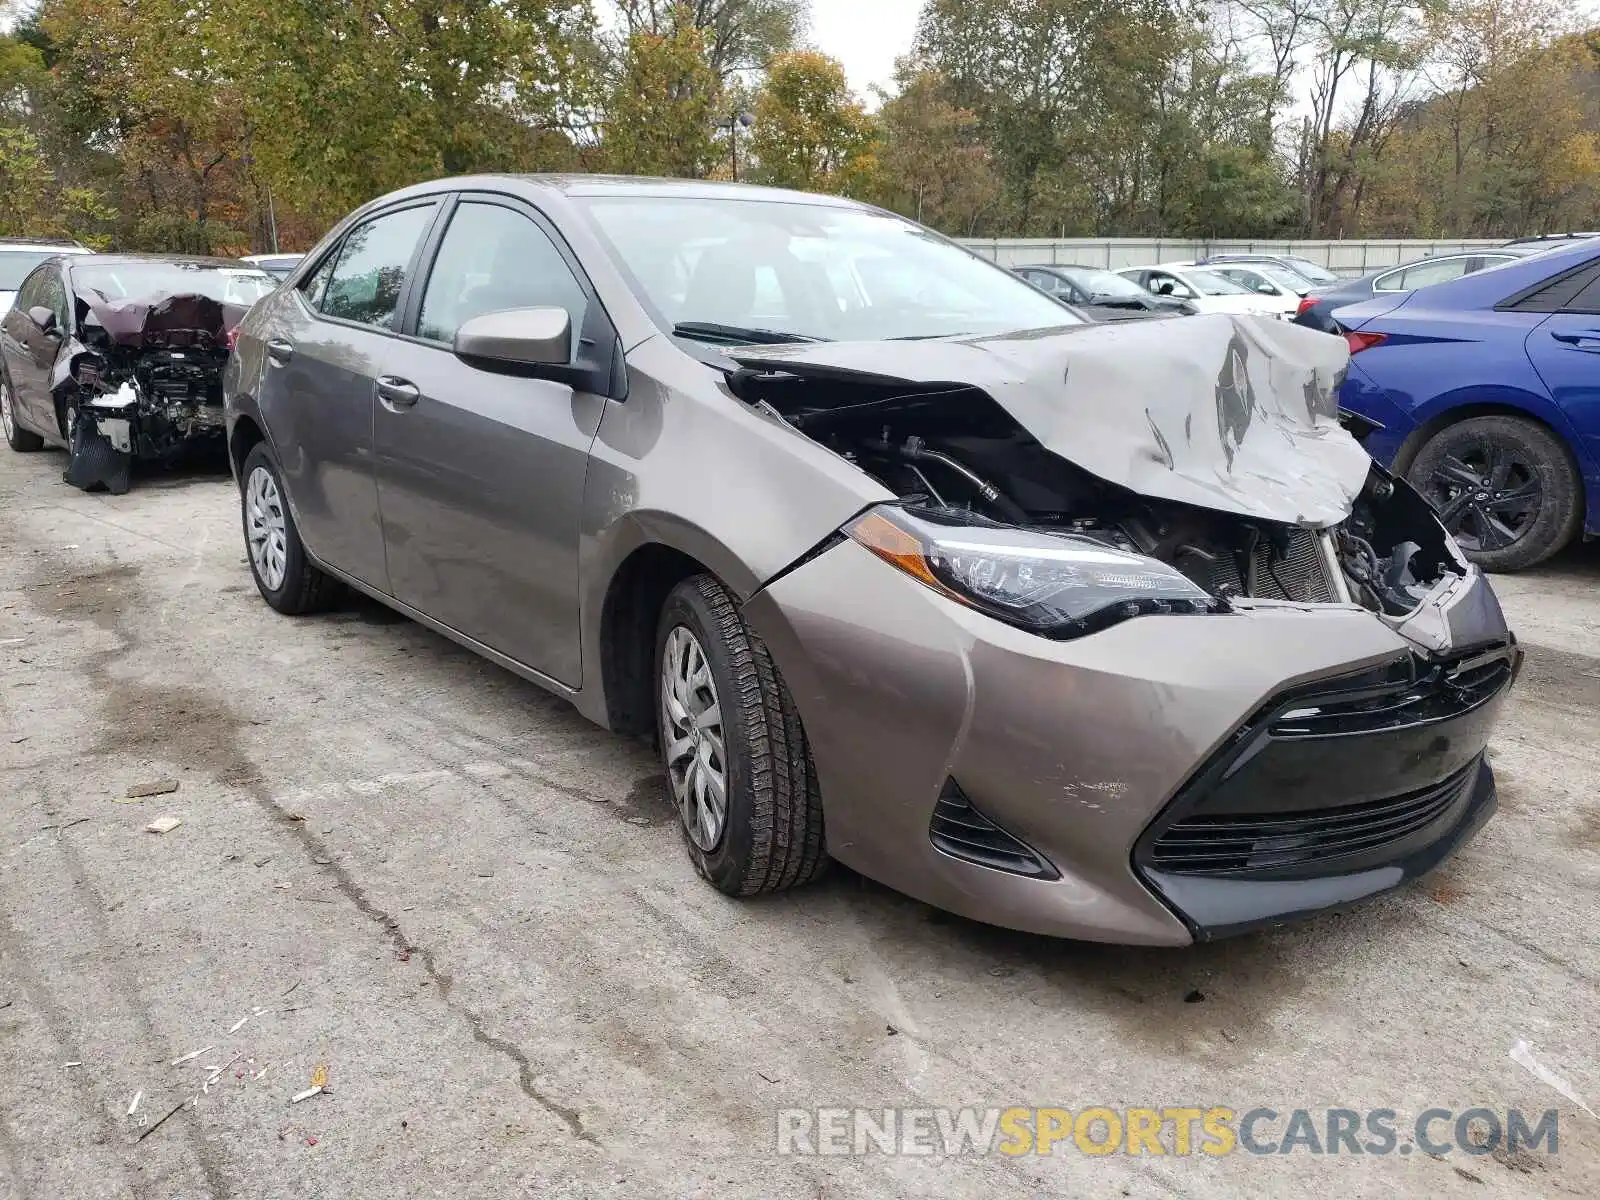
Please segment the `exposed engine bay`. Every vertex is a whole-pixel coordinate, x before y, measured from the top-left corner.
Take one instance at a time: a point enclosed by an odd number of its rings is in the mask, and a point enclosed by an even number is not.
[[[738,355],[743,367],[729,375],[729,386],[742,399],[765,409],[867,472],[911,506],[1042,532],[1084,537],[1169,564],[1212,596],[1227,603],[1358,604],[1393,619],[1414,612],[1444,580],[1467,570],[1428,503],[1361,453],[1348,500],[1324,488],[1323,499],[1344,509],[1343,520],[1287,521],[1149,494],[1105,478],[1045,445],[982,387],[948,383],[921,384],[830,367],[824,370]],[[1232,350],[1213,399],[1220,433],[1217,477],[1245,500],[1244,489],[1220,467],[1236,467],[1241,443],[1264,399],[1243,380]],[[1337,438],[1359,452],[1352,436],[1337,427],[1337,405],[1328,404],[1319,437]],[[1152,446],[1172,459],[1168,440],[1151,416]],[[1287,442],[1278,447],[1292,468],[1296,448]],[[1185,414],[1181,429],[1191,433],[1196,423]],[[1337,464],[1348,480],[1349,457]],[[1104,403],[1134,405],[1119,396]],[[1085,427],[1084,439],[1103,431]]]
[[[128,490],[134,460],[170,463],[197,444],[221,444],[225,434],[221,384],[228,357],[227,332],[245,312],[202,295],[175,295],[95,304],[78,299],[77,339],[62,358],[63,374],[52,390],[68,441],[70,458],[65,481],[88,491],[103,488],[117,495]]]

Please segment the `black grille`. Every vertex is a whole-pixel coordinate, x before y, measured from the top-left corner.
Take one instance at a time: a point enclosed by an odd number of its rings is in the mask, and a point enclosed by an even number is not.
[[[1155,869],[1176,874],[1214,876],[1256,875],[1315,865],[1323,870],[1342,857],[1370,854],[1420,831],[1449,810],[1469,790],[1480,766],[1476,758],[1468,766],[1429,788],[1382,800],[1342,807],[1296,812],[1194,815],[1172,824],[1153,842],[1151,864]]]
[[[955,781],[948,778],[936,805],[930,825],[930,838],[935,847],[947,855],[993,869],[1041,879],[1058,879],[1060,874],[1046,860],[977,811]]]
[[[1495,697],[1508,682],[1514,666],[1501,646],[1484,655],[1438,663],[1421,670],[1405,658],[1356,680],[1345,680],[1337,693],[1316,694],[1314,690],[1277,712],[1269,727],[1273,737],[1282,739],[1322,737],[1370,732],[1455,717]]]

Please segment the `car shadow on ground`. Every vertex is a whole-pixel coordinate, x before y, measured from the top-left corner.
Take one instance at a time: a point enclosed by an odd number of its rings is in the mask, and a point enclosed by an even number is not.
[[[1328,914],[1292,925],[1185,948],[1125,947],[1020,933],[966,919],[920,903],[837,864],[816,884],[770,896],[731,901],[759,928],[771,924],[774,938],[793,934],[787,925],[851,931],[845,942],[902,984],[911,979],[918,991],[949,993],[976,986],[1006,1003],[1101,1015],[1153,1050],[1191,1056],[1209,1049],[1220,1055],[1247,1029],[1252,1045],[1261,1045],[1268,1019],[1346,957],[1353,962],[1370,956],[1371,944],[1414,936],[1419,917],[1410,889],[1363,904],[1356,912]],[[467,686],[492,688],[502,701],[581,743],[610,746],[636,776],[633,786],[594,808],[631,824],[661,830],[662,852],[679,854],[676,814],[650,741],[611,734],[588,722],[572,706],[365,597],[351,594],[324,620],[335,638],[404,638],[411,649],[406,658],[420,691],[437,695]],[[681,862],[685,887],[698,884],[686,855]],[[848,981],[851,957],[845,953],[834,969]]]

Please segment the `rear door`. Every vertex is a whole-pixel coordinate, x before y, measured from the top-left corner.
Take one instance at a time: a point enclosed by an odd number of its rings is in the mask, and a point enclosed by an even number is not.
[[[407,320],[408,335],[386,358],[375,417],[378,485],[389,572],[395,598],[492,649],[559,682],[580,684],[578,557],[581,508],[588,458],[606,400],[566,384],[472,367],[455,356],[451,344],[462,322],[485,313],[550,305],[568,310],[575,343],[602,341],[610,323],[575,259],[549,223],[531,207],[506,196],[467,192],[453,209]]]
[[[405,293],[440,201],[435,197],[382,211],[352,228],[293,296],[279,295],[270,319],[261,332],[266,360],[259,397],[303,539],[317,559],[378,590],[389,591],[374,469],[373,434],[376,383],[393,351]]]
[[[1600,260],[1522,300],[1516,308],[1527,312],[1530,305],[1552,314],[1529,333],[1525,344],[1530,360],[1555,402],[1570,423],[1588,463],[1583,464],[1591,474],[1600,463]]]

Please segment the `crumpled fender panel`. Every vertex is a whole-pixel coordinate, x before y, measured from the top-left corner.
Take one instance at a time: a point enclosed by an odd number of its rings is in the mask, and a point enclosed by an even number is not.
[[[1287,524],[1324,529],[1347,518],[1371,468],[1371,458],[1338,422],[1337,394],[1350,358],[1343,340],[1272,318],[1215,314],[1172,320],[1086,326],[934,341],[821,343],[729,351],[745,367],[816,379],[875,381],[911,386],[972,386],[985,392],[1046,448],[1096,476],[1144,495]]]

